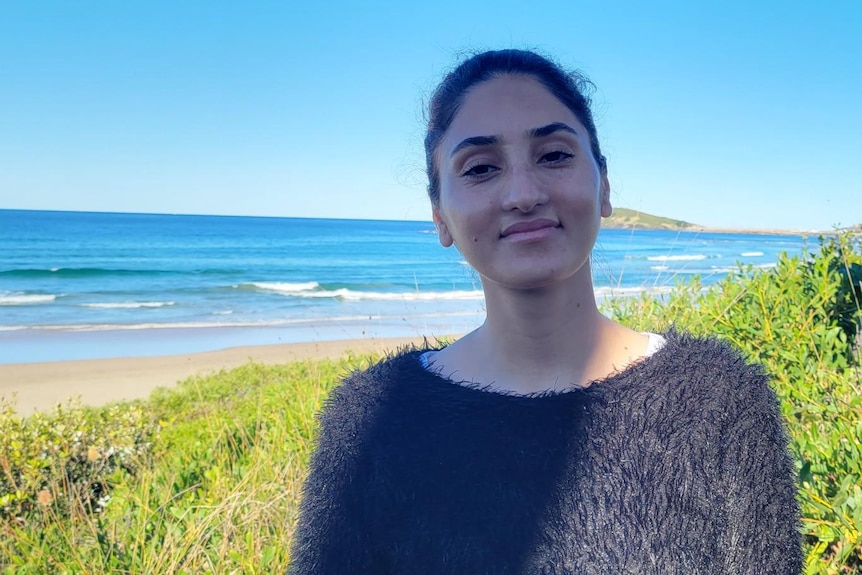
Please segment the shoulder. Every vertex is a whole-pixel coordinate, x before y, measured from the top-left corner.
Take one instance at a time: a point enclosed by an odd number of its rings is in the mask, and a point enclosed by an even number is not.
[[[727,341],[711,336],[698,336],[687,333],[672,330],[664,334],[667,343],[661,351],[666,353],[664,359],[670,365],[676,364],[688,366],[691,370],[704,369],[712,370],[719,367],[755,377],[764,375],[762,369],[758,364],[747,361],[739,350]]]
[[[397,385],[403,381],[423,376],[429,373],[423,366],[421,360],[421,355],[430,349],[425,348],[405,347],[388,354],[382,359],[365,369],[355,370],[347,375],[340,384],[335,388],[326,404],[328,406],[335,402],[351,399],[373,398],[387,392],[393,385]]]
[[[769,378],[762,366],[748,359],[732,344],[714,337],[704,337],[676,331],[670,331],[664,334],[667,343],[644,363],[640,369],[631,374],[639,384],[647,384],[642,393],[654,394],[664,399],[663,404],[687,411],[717,423],[738,418],[763,417],[780,421],[780,413],[777,397],[769,384]]]
[[[778,397],[770,385],[770,378],[761,365],[748,359],[731,343],[712,337],[700,337],[678,332],[671,332],[666,335],[668,342],[660,369],[675,369],[676,376],[666,375],[682,392],[692,406],[705,420],[719,425],[725,443],[743,440],[750,441],[752,437],[758,437],[769,443],[785,445],[784,422]]]
[[[744,393],[753,389],[768,389],[768,376],[760,365],[745,358],[741,352],[729,342],[713,337],[697,336],[683,332],[671,331],[664,334],[667,344],[655,354],[653,372],[675,380],[683,379],[693,384],[701,384],[726,393]]]
[[[397,350],[366,369],[354,371],[346,376],[340,384],[335,387],[324,402],[321,413],[321,423],[324,428],[335,426],[340,428],[345,426],[354,427],[360,425],[382,405],[390,399],[394,391],[406,383],[431,375],[421,364],[420,355],[428,350],[423,348],[408,347]]]

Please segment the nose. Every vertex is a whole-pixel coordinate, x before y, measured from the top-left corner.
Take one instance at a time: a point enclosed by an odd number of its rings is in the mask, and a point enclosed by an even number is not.
[[[516,210],[526,213],[530,213],[538,206],[548,202],[548,196],[543,187],[529,168],[518,167],[511,170],[510,176],[505,183],[505,189],[502,204],[503,209],[507,211]]]

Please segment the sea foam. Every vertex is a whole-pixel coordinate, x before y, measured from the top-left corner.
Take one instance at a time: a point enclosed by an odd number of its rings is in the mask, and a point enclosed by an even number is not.
[[[272,291],[283,293],[296,293],[312,291],[319,288],[319,283],[314,281],[308,282],[291,283],[285,282],[254,282],[250,285],[261,290]]]
[[[168,301],[166,302],[117,302],[95,303],[88,303],[80,304],[84,307],[98,309],[129,309],[152,308],[157,308],[176,305],[174,301]]]
[[[54,302],[58,296],[53,295],[10,293],[6,293],[4,294],[0,294],[0,305],[6,305],[10,306],[17,305],[31,305]]]
[[[673,261],[697,261],[707,259],[707,256],[703,254],[695,254],[693,255],[673,255],[651,256],[647,257],[648,261],[664,262]]]
[[[332,289],[323,289],[317,282],[295,283],[267,282],[256,282],[251,284],[258,289],[275,292],[288,297],[309,298],[327,298],[352,301],[429,301],[452,300],[478,300],[484,297],[482,290],[468,290],[392,292],[357,291],[346,288]]]

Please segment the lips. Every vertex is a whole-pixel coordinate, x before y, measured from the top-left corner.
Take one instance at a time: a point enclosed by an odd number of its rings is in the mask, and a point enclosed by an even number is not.
[[[555,228],[559,226],[558,222],[551,220],[542,218],[523,222],[518,222],[505,227],[500,234],[501,237],[507,237],[518,234],[524,234],[550,228]]]

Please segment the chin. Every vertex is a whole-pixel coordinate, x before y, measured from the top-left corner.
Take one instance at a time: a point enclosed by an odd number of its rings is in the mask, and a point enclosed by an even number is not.
[[[592,290],[592,278],[589,254],[585,258],[572,261],[572,259],[535,261],[533,266],[526,266],[519,270],[511,270],[508,283],[511,287],[528,290],[545,289],[557,286],[567,286],[572,289],[587,289]]]
[[[499,277],[499,279],[490,279],[491,283],[498,285],[504,288],[517,290],[530,291],[543,290],[557,286],[561,286],[570,283],[577,273],[564,273],[544,271],[544,272],[537,270],[532,273],[525,271],[519,273],[508,277]]]

